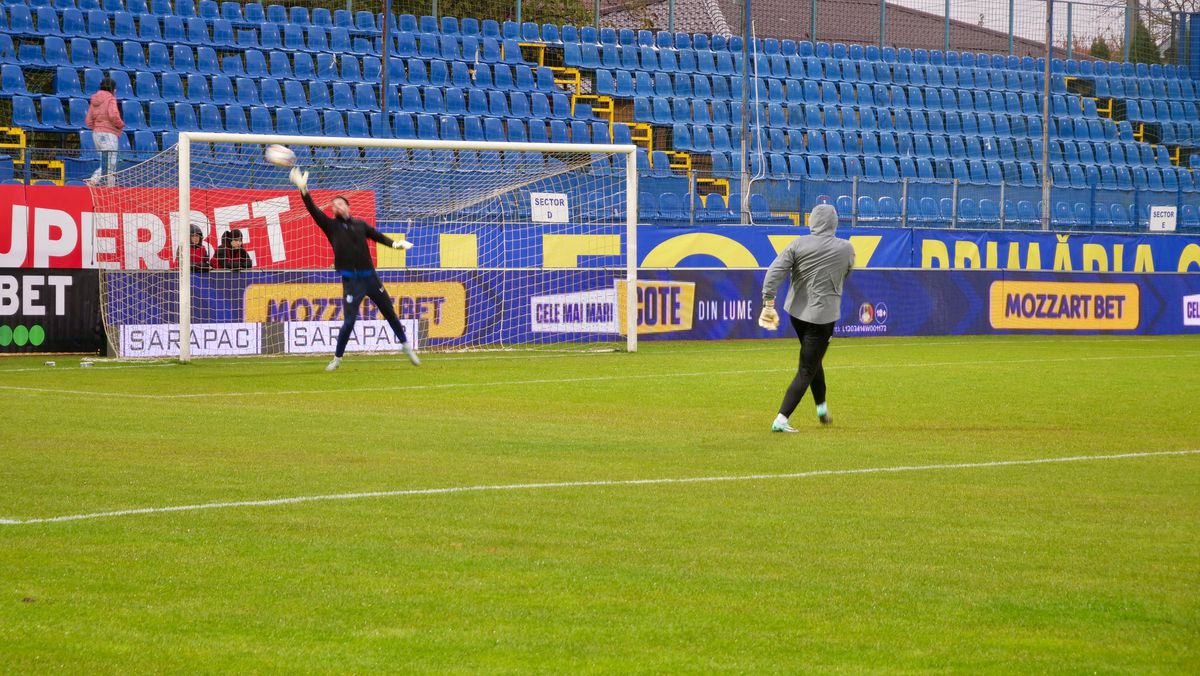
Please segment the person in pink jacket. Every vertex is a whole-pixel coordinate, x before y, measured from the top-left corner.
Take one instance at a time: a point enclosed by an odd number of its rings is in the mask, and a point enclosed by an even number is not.
[[[107,174],[109,186],[114,184],[112,174],[117,169],[118,134],[122,133],[125,125],[120,112],[115,95],[115,80],[105,76],[101,81],[99,90],[91,97],[88,111],[85,120],[86,126],[92,130],[95,147],[101,153],[101,164],[88,181],[95,185],[103,174]]]

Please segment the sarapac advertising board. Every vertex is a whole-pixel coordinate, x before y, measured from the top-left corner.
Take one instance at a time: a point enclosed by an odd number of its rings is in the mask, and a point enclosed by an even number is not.
[[[30,269],[0,269],[0,352],[97,352],[103,344],[100,322],[97,272],[92,270]]]

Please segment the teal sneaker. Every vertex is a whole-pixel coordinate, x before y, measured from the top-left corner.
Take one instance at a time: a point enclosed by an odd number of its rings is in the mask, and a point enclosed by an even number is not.
[[[832,425],[832,417],[828,410],[827,406],[825,404],[817,405],[817,415],[819,420],[822,425]]]
[[[771,430],[774,434],[775,432],[788,433],[795,433],[799,431],[792,427],[788,423],[784,422],[782,423],[775,421],[772,425]]]

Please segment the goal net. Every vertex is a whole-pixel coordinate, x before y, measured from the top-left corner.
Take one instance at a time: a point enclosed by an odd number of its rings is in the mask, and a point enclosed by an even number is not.
[[[334,196],[346,197],[352,213],[390,237],[414,244],[407,252],[367,241],[376,269],[409,336],[421,351],[528,348],[636,350],[636,314],[624,309],[636,306],[636,171],[632,146],[360,139],[192,133],[180,135],[178,144],[143,162],[105,177],[92,191],[95,212],[92,245],[101,280],[102,314],[111,355],[122,357],[177,357],[332,352],[343,319],[342,278],[333,267],[332,249],[287,178],[288,170],[267,164],[263,151],[270,144],[285,144],[297,154],[296,164],[310,172],[308,189],[317,205],[328,213]],[[398,341],[371,301],[365,299],[347,351],[394,351]]]

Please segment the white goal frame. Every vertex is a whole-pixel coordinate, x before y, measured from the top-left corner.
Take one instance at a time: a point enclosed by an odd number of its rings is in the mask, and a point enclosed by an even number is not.
[[[509,151],[552,153],[626,155],[626,223],[625,244],[626,266],[626,349],[630,352],[637,352],[637,240],[638,186],[636,145],[599,144],[523,143],[332,137],[194,132],[180,132],[178,136],[178,166],[179,214],[175,236],[177,242],[186,242],[191,222],[191,143],[269,144],[339,147],[345,146],[442,150]],[[181,337],[191,336],[191,263],[189,255],[179,255],[179,329]],[[183,337],[179,342],[179,361],[191,361],[190,340]]]

